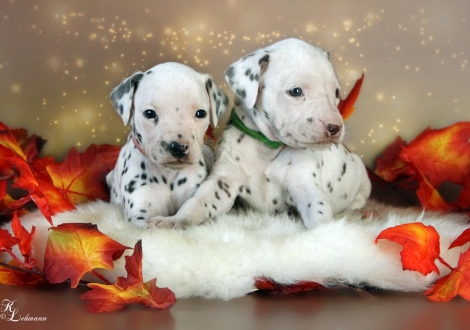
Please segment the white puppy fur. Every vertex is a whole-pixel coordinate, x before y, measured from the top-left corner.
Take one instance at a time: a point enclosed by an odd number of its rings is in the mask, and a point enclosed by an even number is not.
[[[173,215],[186,200],[192,196],[206,177],[213,161],[212,150],[204,144],[204,135],[209,125],[215,128],[219,117],[223,114],[228,104],[228,98],[212,81],[208,74],[202,74],[183,64],[169,62],[157,65],[145,72],[137,72],[127,78],[113,90],[110,97],[115,108],[125,124],[130,123],[131,130],[127,142],[122,148],[114,170],[108,174],[107,180],[111,193],[111,201],[124,207],[125,218],[135,226],[146,227],[148,219],[158,215],[164,216]]]
[[[186,202],[173,217],[156,217],[152,220],[160,227],[166,227],[196,224],[229,211],[238,196],[243,202],[257,210],[274,214],[292,210],[298,212],[307,228],[311,228],[320,222],[330,220],[334,214],[363,207],[370,193],[371,187],[364,164],[358,156],[349,152],[341,143],[345,133],[343,121],[337,107],[339,100],[339,84],[326,52],[298,39],[287,39],[249,54],[233,64],[226,70],[225,77],[236,95],[235,106],[231,119],[216,149],[216,160],[212,172],[193,197]]]
[[[318,224],[309,231],[299,222],[284,215],[272,216],[251,211],[238,214],[234,212],[219,216],[217,221],[209,221],[199,226],[192,226],[183,231],[174,229],[162,230],[154,228],[145,231],[135,227],[125,220],[120,206],[102,202],[77,205],[77,210],[53,216],[54,225],[65,223],[96,223],[100,231],[126,246],[133,247],[138,240],[142,238],[143,254],[143,276],[145,282],[156,277],[158,287],[169,287],[178,298],[199,296],[208,298],[229,299],[242,296],[254,290],[254,278],[262,276],[270,278],[282,284],[291,284],[301,280],[310,280],[326,285],[368,285],[383,289],[422,292],[440,276],[435,273],[423,276],[416,272],[402,270],[400,258],[401,245],[385,240],[380,240],[375,245],[374,240],[382,230],[399,224],[419,221],[434,226],[441,236],[441,256],[454,267],[464,247],[448,250],[450,243],[465,229],[469,227],[464,216],[458,215],[423,214],[420,210],[395,208],[373,204],[369,205],[380,210],[381,218],[363,221],[355,212]],[[39,212],[22,217],[21,222],[29,231],[34,224],[36,231],[32,244],[34,257],[39,261],[41,270],[50,225]],[[123,257],[116,261],[114,270],[96,270],[112,281],[118,276],[126,276]],[[447,275],[449,270],[437,262],[441,276]],[[4,262],[10,257],[5,253],[0,255]],[[87,280],[99,281],[96,277],[89,276]],[[133,250],[127,250],[124,255],[130,255]],[[10,229],[9,223],[3,228]]]

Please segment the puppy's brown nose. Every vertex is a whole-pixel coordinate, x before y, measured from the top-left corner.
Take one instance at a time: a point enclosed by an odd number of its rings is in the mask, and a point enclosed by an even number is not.
[[[186,155],[186,151],[188,148],[188,146],[177,143],[179,142],[173,141],[169,144],[168,149],[173,157],[180,159],[180,158],[184,158]]]
[[[334,124],[328,124],[326,125],[327,135],[333,137],[338,134],[341,130],[341,126]]]

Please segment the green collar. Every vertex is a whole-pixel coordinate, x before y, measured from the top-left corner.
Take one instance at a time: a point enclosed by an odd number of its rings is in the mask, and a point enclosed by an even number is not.
[[[273,149],[277,149],[279,147],[284,144],[281,142],[269,140],[265,135],[260,132],[258,132],[247,127],[237,115],[234,109],[232,109],[230,117],[233,125],[238,129],[244,133],[252,137],[253,138],[262,142],[269,147]]]

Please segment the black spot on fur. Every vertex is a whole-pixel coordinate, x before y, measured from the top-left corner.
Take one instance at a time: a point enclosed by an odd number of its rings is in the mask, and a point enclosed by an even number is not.
[[[231,84],[233,84],[233,79],[235,74],[235,68],[232,66],[230,66],[230,68],[229,66],[225,72],[225,75],[228,79],[229,80],[232,82]]]
[[[133,193],[135,189],[135,187],[136,181],[133,180],[131,181],[124,187],[125,191],[130,192],[128,193]]]
[[[343,177],[346,172],[347,168],[347,164],[345,163],[344,162],[341,174]]]
[[[237,88],[235,91],[238,96],[243,99],[247,98],[246,97],[246,91],[245,89],[241,89]]]
[[[165,176],[162,176],[162,182],[163,180],[164,184],[167,184],[167,180],[166,180]]]
[[[177,183],[179,187],[180,186],[185,183],[187,182],[187,178],[185,178],[187,177],[183,178],[179,180],[178,181]]]
[[[240,143],[243,139],[245,136],[245,134],[241,134],[237,140],[238,143]]]
[[[259,65],[260,64],[263,62],[268,62],[270,58],[270,57],[267,53],[266,55],[262,57],[259,61]]]
[[[119,100],[126,94],[130,92],[132,88],[136,89],[139,81],[142,79],[143,75],[142,73],[137,73],[132,76],[128,78],[118,86],[111,92],[110,97],[114,107],[120,111],[121,111],[118,101]]]

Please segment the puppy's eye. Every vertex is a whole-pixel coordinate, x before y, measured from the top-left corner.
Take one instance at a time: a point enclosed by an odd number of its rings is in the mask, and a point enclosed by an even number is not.
[[[195,117],[198,118],[205,118],[207,114],[208,113],[204,110],[200,109],[201,110],[196,111]]]
[[[304,95],[302,89],[298,87],[295,87],[288,91],[289,94],[294,97],[300,97]]]
[[[158,117],[157,113],[154,110],[148,109],[143,112],[144,117],[148,119],[154,119]]]
[[[337,98],[339,98],[340,97],[339,88],[337,88],[335,92],[336,99]]]

